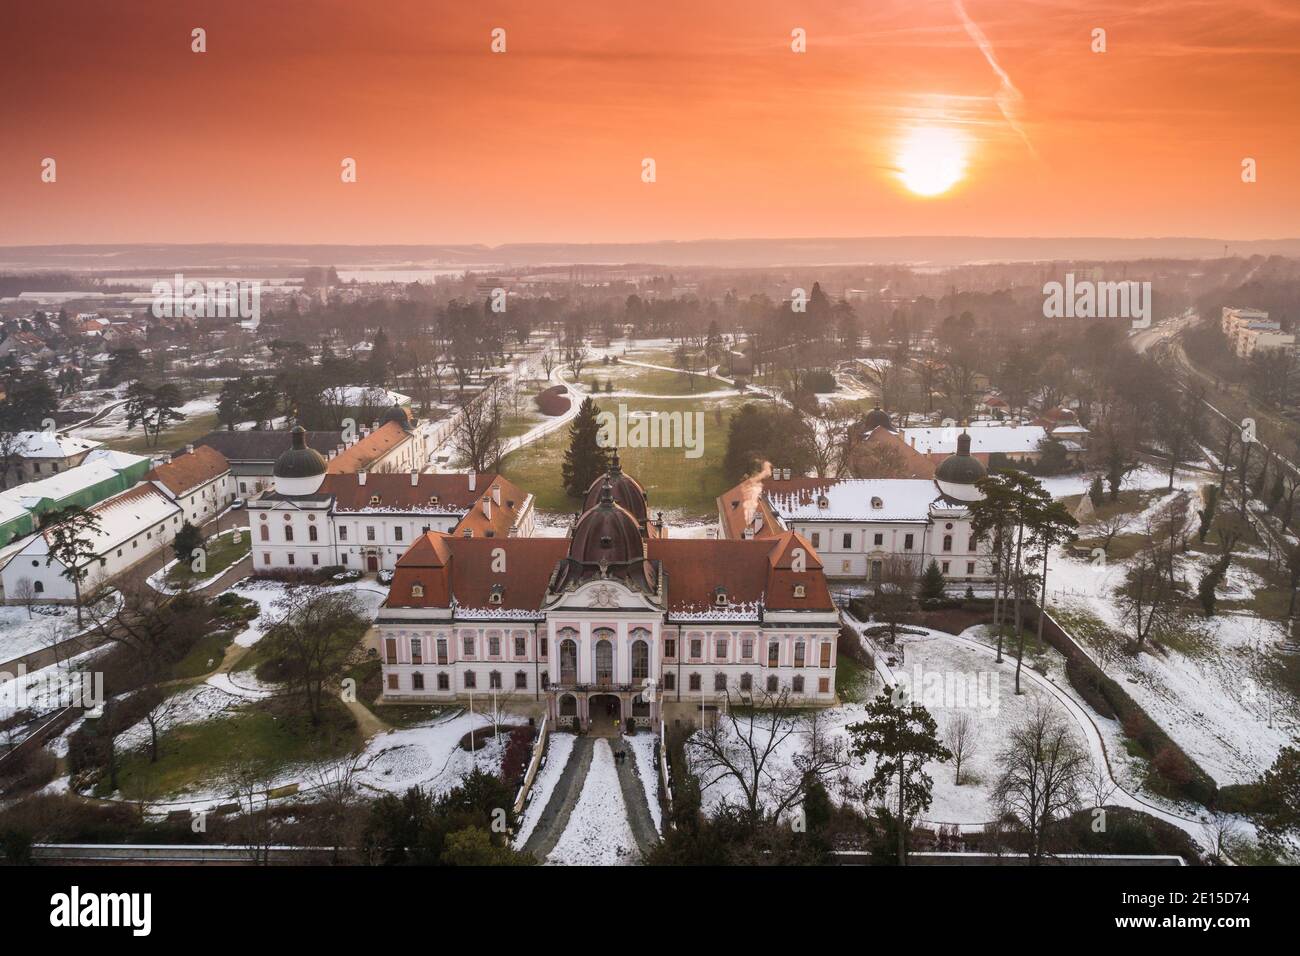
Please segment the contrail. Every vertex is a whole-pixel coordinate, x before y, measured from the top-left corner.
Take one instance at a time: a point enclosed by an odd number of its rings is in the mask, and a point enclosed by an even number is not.
[[[997,60],[992,44],[980,28],[970,17],[964,7],[962,0],[953,0],[953,6],[962,20],[968,34],[979,48],[991,68],[1000,80],[1000,88],[995,97],[995,101],[1001,113],[1008,124],[1022,139],[1034,157],[1038,159],[1038,154],[1019,121],[1018,116],[1023,97],[1012,81],[1010,77]]]

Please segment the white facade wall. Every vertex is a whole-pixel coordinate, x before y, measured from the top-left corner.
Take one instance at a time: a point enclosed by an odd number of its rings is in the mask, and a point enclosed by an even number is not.
[[[261,508],[250,502],[249,512],[255,570],[309,569],[335,565],[362,571],[391,570],[416,538],[427,530],[450,533],[462,517],[456,514],[381,513],[345,513],[334,515],[323,505],[315,507],[305,503],[289,508]]]
[[[873,522],[792,520],[789,527],[809,541],[821,560],[827,578],[867,579],[873,574],[873,564],[884,562],[896,555],[914,558],[919,574],[932,558],[938,561],[946,577],[956,581],[974,581],[991,577],[992,572],[987,550],[973,539],[969,517],[939,517],[930,522]]]

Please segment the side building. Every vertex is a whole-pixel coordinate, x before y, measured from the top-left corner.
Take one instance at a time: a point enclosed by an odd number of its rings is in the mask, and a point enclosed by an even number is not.
[[[255,572],[337,566],[369,572],[393,569],[399,559],[419,536],[428,532],[452,533],[462,537],[504,538],[532,536],[535,522],[533,498],[497,474],[369,473],[330,473],[328,459],[306,445],[306,431],[296,427],[291,434],[291,447],[282,453],[272,470],[274,487],[248,502]]]
[[[889,561],[898,557],[908,560],[918,574],[933,558],[951,581],[963,583],[987,580],[994,575],[989,547],[971,531],[969,505],[982,497],[975,483],[987,474],[984,465],[971,454],[971,436],[964,430],[957,438],[956,452],[936,466],[933,478],[825,479],[781,476],[748,479],[717,498],[719,534],[725,539],[740,540],[772,538],[793,531],[807,540],[820,557],[828,577],[881,581]]]

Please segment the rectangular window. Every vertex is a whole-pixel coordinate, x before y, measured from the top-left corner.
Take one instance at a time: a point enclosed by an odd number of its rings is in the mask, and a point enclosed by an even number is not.
[[[422,664],[422,642],[420,638],[410,638],[411,664]]]
[[[313,566],[319,566],[319,553],[311,553],[311,562]]]
[[[372,542],[376,540],[375,527],[373,526],[366,526],[366,537],[367,541]]]
[[[775,667],[779,666],[779,659],[780,647],[778,642],[770,642],[768,650],[768,667]]]
[[[852,533],[844,533],[842,536],[842,547],[845,549],[852,549]]]
[[[727,656],[728,646],[728,641],[724,638],[720,638],[715,640],[715,657],[721,660],[725,660]]]
[[[714,688],[715,692],[724,692],[727,688],[727,677],[725,673],[718,672],[714,676]]]
[[[976,574],[976,562],[967,562],[967,570],[966,572],[968,576],[972,576]]]
[[[397,543],[403,541],[403,528],[399,526],[393,529],[394,539]]]
[[[514,637],[514,655],[518,658],[522,658],[526,656],[526,639],[523,637]]]
[[[664,653],[666,658],[673,659],[676,657],[676,639],[666,639],[664,642]]]
[[[412,686],[414,690],[424,690],[424,674],[416,671],[412,676]]]
[[[698,673],[689,674],[689,690],[697,692],[701,690],[701,677]]]
[[[476,675],[474,671],[466,671],[464,674],[464,687],[467,689],[476,689]]]
[[[831,644],[827,641],[820,644],[820,666],[823,668],[829,668],[831,665]]]
[[[489,689],[501,689],[502,685],[502,679],[499,671],[492,671],[489,675]]]
[[[386,662],[390,664],[394,664],[398,663],[397,650],[397,642],[395,638],[389,638],[385,640]]]
[[[752,674],[745,673],[741,675],[740,682],[740,690],[747,693],[752,691]]]
[[[829,678],[822,677],[824,678],[819,678],[818,685],[818,690],[819,694],[828,694],[830,689],[829,685],[830,683]]]
[[[876,533],[873,538],[873,542],[875,546],[879,546],[883,545],[883,533]]]
[[[775,675],[770,675],[767,679],[766,684],[767,692],[774,694],[778,692],[779,686],[778,677]]]
[[[515,689],[527,689],[527,674],[523,671],[518,671],[515,675]]]
[[[259,537],[261,541],[269,541],[269,527],[264,524],[259,527]]]
[[[671,691],[675,689],[675,675],[670,672],[664,674],[664,690]]]
[[[811,536],[811,543],[815,550],[820,547],[820,532],[813,532]]]
[[[399,676],[396,674],[387,674],[387,686],[389,690],[395,691],[399,689]]]
[[[904,550],[913,550],[914,544],[914,534],[909,533],[904,536]]]
[[[448,674],[444,672],[440,672],[437,676],[437,686],[438,690],[443,691],[449,690],[449,678]]]
[[[436,643],[437,655],[437,664],[444,666],[448,664],[448,644],[446,638],[439,638]]]
[[[547,637],[543,636],[540,640],[540,654],[545,657],[548,653],[548,644],[549,642]]]
[[[264,565],[271,565],[271,557],[270,553],[263,553]],[[118,554],[119,558],[121,556],[121,552],[119,550]]]
[[[804,689],[804,678],[801,676],[795,676],[791,682],[791,688],[793,693],[798,694],[802,694]]]
[[[972,535],[968,541],[968,550],[973,552],[977,550],[977,538]]]
[[[742,641],[742,659],[747,660],[752,660],[753,656],[753,647],[754,643],[752,639],[747,638]]]
[[[489,637],[489,650],[488,652],[490,657],[499,657],[501,652],[501,643],[500,636],[493,636]]]
[[[347,527],[342,525],[338,526],[338,533],[340,541],[348,541]]]
[[[463,656],[468,657],[473,657],[475,654],[475,637],[472,635],[467,635],[463,637]]]
[[[941,570],[945,575],[949,573],[950,566],[950,562],[944,561],[941,566]]]
[[[794,658],[794,666],[802,668],[805,664],[805,643],[801,641],[795,643]]]
[[[287,555],[287,561],[290,566],[295,565],[295,556],[292,552]]]
[[[702,654],[702,641],[699,639],[692,639],[690,643],[690,655],[693,660],[697,660],[701,658]]]

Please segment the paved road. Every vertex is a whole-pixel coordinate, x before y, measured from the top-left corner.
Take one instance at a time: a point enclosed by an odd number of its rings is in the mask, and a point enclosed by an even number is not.
[[[646,788],[641,778],[631,744],[621,740],[615,744],[616,751],[621,748],[627,756],[623,762],[614,762],[627,812],[628,820],[642,858],[646,858],[660,838],[650,813]]]

